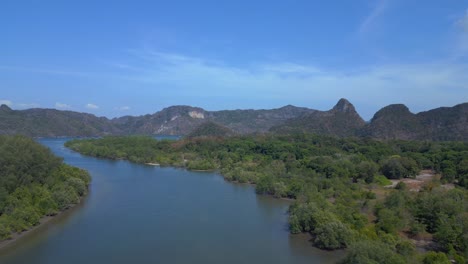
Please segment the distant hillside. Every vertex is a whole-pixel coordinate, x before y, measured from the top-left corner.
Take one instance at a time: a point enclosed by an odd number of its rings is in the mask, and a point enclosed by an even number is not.
[[[354,136],[362,136],[383,139],[432,140],[468,140],[468,103],[459,104],[453,107],[443,107],[415,114],[411,113],[406,106],[399,104],[390,105],[383,108],[376,113],[370,122],[366,124],[356,111],[353,105],[347,99],[341,99],[331,110],[322,111],[288,105],[281,108],[266,110],[237,110],[207,111],[201,108],[188,106],[172,106],[155,113],[141,116],[125,116],[110,120],[104,117],[97,117],[91,114],[45,109],[12,110],[6,105],[0,106],[0,134],[22,134],[35,137],[125,135],[133,134],[150,135],[188,135],[196,132],[197,127],[202,130],[196,133],[205,133],[212,129],[220,134],[224,128],[236,134],[265,133],[277,133],[281,134],[298,133],[311,133],[332,135],[341,137]]]
[[[19,134],[36,137],[79,136],[89,136],[104,135],[119,134],[121,130],[116,127],[105,117],[97,117],[91,114],[81,113],[69,111],[63,111],[52,109],[42,109],[38,108],[23,110],[13,110],[3,104],[0,108],[0,134]]]
[[[273,127],[269,130],[274,133],[309,133],[333,135],[343,137],[356,135],[357,131],[365,126],[365,122],[359,115],[352,104],[347,99],[340,99],[338,103],[329,111],[316,111],[305,114],[299,117],[290,119],[278,126]]]
[[[211,121],[202,124],[197,127],[191,132],[187,135],[188,138],[201,137],[221,137],[232,136],[236,134],[230,129],[226,127]]]
[[[196,127],[207,121],[205,117],[206,111],[201,108],[188,106],[172,106],[150,115],[150,114],[142,116],[127,116],[114,119],[111,122],[117,126],[124,134],[135,134],[150,135],[154,134],[177,135],[186,135]]]
[[[317,111],[311,109],[292,106],[286,106],[281,108],[268,110],[237,110],[207,111],[201,108],[188,106],[171,106],[153,114],[135,117],[129,117],[129,116],[113,119],[112,123],[118,127],[126,134],[156,134],[179,135],[187,135],[196,127],[208,121],[211,121],[224,126],[238,133],[243,134],[258,132],[267,132],[271,127],[282,123],[291,118],[297,117],[303,114]]]
[[[290,105],[288,105],[280,108],[268,110],[254,110],[250,109],[246,110],[229,110],[209,112],[208,117],[217,123],[222,124],[241,134],[245,134],[259,132],[267,132],[272,127],[281,124],[290,119],[298,117],[304,114],[316,112],[316,110],[301,107],[297,107]]]
[[[375,138],[388,139],[425,140],[434,140],[438,141],[445,140],[468,140],[468,102],[451,107],[443,107],[415,114],[411,113],[405,105],[390,105],[381,109],[375,114],[370,123],[363,130],[361,135],[367,136]]]

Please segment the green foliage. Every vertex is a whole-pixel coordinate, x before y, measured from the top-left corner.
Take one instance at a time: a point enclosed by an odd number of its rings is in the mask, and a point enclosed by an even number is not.
[[[318,248],[331,250],[332,249],[336,249],[345,248],[352,243],[353,235],[351,229],[339,221],[333,221],[324,223],[314,230],[315,238],[314,243]]]
[[[0,136],[0,191],[0,240],[11,238],[11,232],[22,232],[38,224],[41,217],[48,215],[53,215],[80,201],[79,197],[85,195],[91,178],[86,171],[63,164],[60,158],[55,157],[50,150],[28,138],[20,136]]]
[[[228,128],[224,126],[214,122],[210,121],[208,121],[195,128],[194,130],[187,135],[188,138],[203,137],[223,137],[227,136],[234,135],[234,132]]]
[[[389,158],[381,162],[381,170],[384,176],[390,179],[398,179],[410,177],[414,177],[419,171],[421,169],[416,162],[416,161],[411,158],[407,157],[400,157],[396,155]]]
[[[308,232],[312,235],[315,246],[326,249],[351,248],[347,263],[403,263],[414,259],[416,252],[410,240],[402,238],[402,234],[415,235],[431,234],[445,252],[453,251],[453,256],[467,257],[468,247],[468,223],[465,219],[468,206],[466,201],[467,191],[458,187],[451,191],[435,185],[418,192],[411,192],[402,183],[397,186],[397,190],[386,189],[379,187],[392,184],[387,178],[402,178],[413,177],[422,169],[432,169],[439,173],[446,174],[446,181],[465,186],[464,176],[468,170],[468,143],[458,142],[381,141],[354,138],[340,139],[328,136],[299,134],[286,136],[270,135],[221,137],[188,138],[177,141],[158,141],[148,137],[135,136],[129,137],[106,137],[99,139],[77,140],[67,142],[66,146],[87,155],[128,160],[141,163],[154,162],[164,165],[181,166],[188,169],[201,170],[218,169],[226,180],[256,184],[256,193],[267,194],[280,198],[292,198],[296,200],[289,210],[289,226],[292,233]],[[57,201],[72,202],[77,196],[66,197],[64,192],[57,191]],[[66,182],[74,186],[83,186],[75,182]],[[457,175],[450,174],[454,169]],[[57,203],[59,209],[62,203]]]
[[[349,250],[347,255],[341,264],[353,264],[357,263],[362,264],[402,264],[406,263],[405,259],[394,251],[392,248],[385,244],[373,241],[361,241],[353,245]]]
[[[395,189],[400,190],[406,190],[407,188],[406,184],[402,181],[400,181],[400,183],[399,181],[395,187]]]
[[[392,184],[393,183],[384,176],[382,175],[378,175],[374,177],[374,179],[375,183],[376,183],[380,186],[388,186]]]
[[[430,251],[424,256],[423,260],[423,264],[449,264],[451,263],[448,258],[447,255],[441,252],[436,252]]]

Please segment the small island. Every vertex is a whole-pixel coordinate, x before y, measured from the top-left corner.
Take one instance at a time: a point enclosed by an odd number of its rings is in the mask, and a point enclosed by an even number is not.
[[[342,263],[450,263],[450,259],[461,264],[468,258],[468,190],[468,142],[438,142],[391,140],[384,141],[365,138],[342,138],[309,134],[292,134],[288,135],[257,135],[222,137],[192,137],[174,141],[164,140],[160,141],[145,136],[107,137],[99,139],[74,140],[67,142],[66,146],[83,154],[102,158],[123,159],[138,163],[157,163],[163,166],[173,166],[196,170],[217,170],[229,181],[254,184],[257,193],[295,200],[289,209],[289,226],[291,233],[306,233],[310,235],[313,245],[324,250],[345,249],[348,253]],[[419,182],[418,186],[410,186],[415,182]]]
[[[0,249],[20,237],[26,232],[75,205],[87,194],[91,176],[84,170],[64,164],[62,159],[56,156],[47,148],[29,138],[22,136],[0,136]]]

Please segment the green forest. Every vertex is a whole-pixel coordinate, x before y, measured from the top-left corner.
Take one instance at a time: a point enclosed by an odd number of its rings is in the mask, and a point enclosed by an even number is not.
[[[45,216],[53,216],[75,204],[79,203],[81,197],[87,193],[90,177],[86,171],[64,164],[61,158],[57,157],[47,148],[29,138],[22,136],[0,136],[0,241],[11,238],[13,233],[21,233],[40,223],[41,218]]]
[[[66,146],[85,155],[114,159],[124,159],[139,163],[157,163],[163,166],[175,166],[195,170],[217,170],[229,181],[255,184],[256,192],[294,200],[289,210],[289,224],[291,233],[310,232],[314,246],[328,250],[347,249],[347,255],[342,263],[449,263],[453,261],[464,264],[468,258],[468,142],[383,141],[361,138],[337,138],[329,136],[300,134],[286,136],[266,135],[182,139],[178,141],[158,140],[144,136],[114,137],[68,141]],[[423,170],[429,170],[436,175],[416,189],[402,181],[393,188],[383,187],[391,184],[391,180],[415,178]]]

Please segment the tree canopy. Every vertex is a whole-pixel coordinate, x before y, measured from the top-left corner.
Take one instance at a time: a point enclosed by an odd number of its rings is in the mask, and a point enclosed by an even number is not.
[[[458,261],[468,258],[468,203],[467,178],[468,142],[382,141],[359,138],[339,138],[307,134],[285,135],[270,135],[238,136],[224,138],[188,138],[177,141],[158,141],[149,137],[134,136],[130,137],[107,137],[96,139],[67,141],[66,146],[83,154],[114,159],[125,159],[135,162],[184,167],[190,169],[217,170],[229,181],[255,184],[257,193],[295,199],[289,210],[289,225],[292,233],[308,232],[312,235],[314,246],[325,249],[349,248],[349,254],[344,263],[390,263],[421,262],[412,240],[427,237],[439,245],[440,253]],[[402,182],[396,189],[382,188],[392,179],[413,178],[423,169],[431,170],[439,175],[416,192],[410,190]],[[442,184],[452,184],[450,188]]]
[[[21,136],[0,136],[0,240],[9,239],[12,233],[24,231],[39,223],[41,217],[54,215],[79,202],[81,196],[86,195],[90,177],[86,171],[64,164],[61,158],[55,156],[50,150],[31,139]]]

